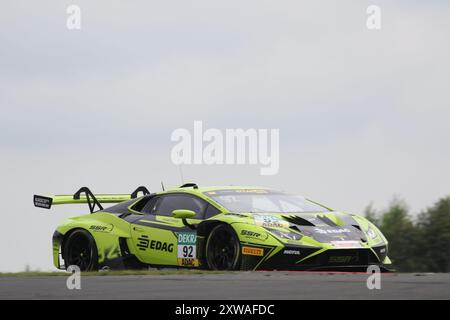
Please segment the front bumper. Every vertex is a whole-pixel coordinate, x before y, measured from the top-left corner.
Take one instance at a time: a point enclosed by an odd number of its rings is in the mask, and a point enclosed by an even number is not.
[[[305,247],[290,245],[283,248],[264,248],[264,255],[259,257],[256,256],[242,255],[242,270],[283,270],[306,271],[335,271],[358,272],[366,272],[368,266],[374,265],[379,267],[381,271],[389,271],[388,267],[383,263],[386,259],[386,255],[379,255],[377,248],[345,249],[329,249]]]

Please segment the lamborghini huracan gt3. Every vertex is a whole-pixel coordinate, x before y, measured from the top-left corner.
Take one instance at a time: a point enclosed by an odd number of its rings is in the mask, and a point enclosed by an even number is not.
[[[391,263],[388,257],[388,242],[376,226],[361,216],[336,211],[303,197],[260,187],[229,186],[225,187],[199,187],[191,182],[178,188],[150,194],[146,187],[140,187],[130,194],[114,195],[92,193],[86,186],[73,195],[63,195],[50,197],[34,196],[34,206],[50,209],[52,205],[88,203],[91,214],[66,219],[56,230],[53,236],[53,255],[54,265],[61,270],[75,264],[83,271],[106,269],[135,269],[153,267],[199,268],[217,270],[300,270],[365,271],[368,265],[377,265],[384,270]],[[101,206],[105,203],[117,203],[107,209]]]

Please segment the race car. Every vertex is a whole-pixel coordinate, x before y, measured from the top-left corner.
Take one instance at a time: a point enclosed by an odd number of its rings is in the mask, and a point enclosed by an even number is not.
[[[218,187],[200,187],[192,182],[176,188],[151,194],[146,187],[140,187],[130,194],[94,194],[85,186],[74,194],[49,197],[34,195],[35,207],[50,209],[53,205],[87,203],[91,213],[67,219],[56,230],[53,236],[53,260],[56,268],[65,269],[74,265],[79,267],[81,271],[93,271],[103,269],[130,269],[175,267],[180,268],[198,268],[214,270],[294,270],[365,271],[369,265],[376,265],[386,271],[391,262],[388,256],[388,242],[375,225],[361,216],[339,212],[304,197],[261,187],[232,186]],[[102,203],[117,203],[104,210]]]

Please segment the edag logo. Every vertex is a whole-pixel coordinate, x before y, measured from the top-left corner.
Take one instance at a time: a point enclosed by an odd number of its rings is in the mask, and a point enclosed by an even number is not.
[[[171,135],[171,140],[178,143],[172,148],[171,155],[171,160],[176,165],[204,164],[209,165],[241,165],[245,164],[252,165],[260,165],[260,175],[274,175],[278,173],[279,169],[279,129],[227,129],[223,131],[212,128],[204,130],[202,121],[194,121],[193,133],[186,128],[180,128],[173,131]]]

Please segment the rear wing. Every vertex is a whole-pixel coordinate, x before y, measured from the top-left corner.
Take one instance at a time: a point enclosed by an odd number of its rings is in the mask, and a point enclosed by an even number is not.
[[[74,195],[56,195],[52,197],[34,195],[33,200],[35,207],[50,209],[52,205],[69,204],[88,204],[91,213],[93,213],[97,207],[101,210],[103,210],[101,203],[118,203],[136,198],[141,191],[143,195],[151,194],[145,186],[140,186],[130,194],[93,194],[89,188],[85,187],[80,188]]]

